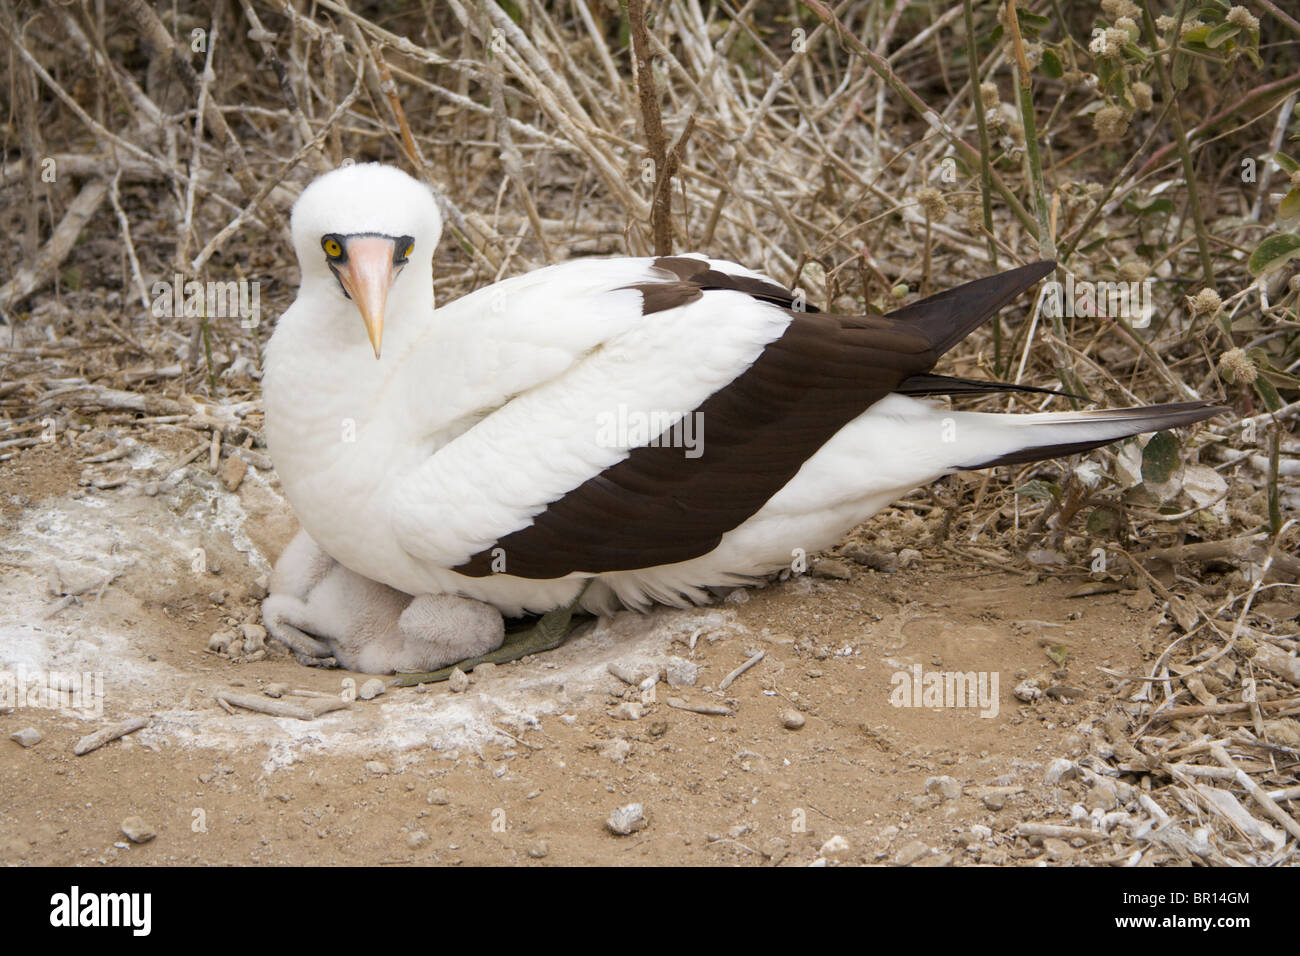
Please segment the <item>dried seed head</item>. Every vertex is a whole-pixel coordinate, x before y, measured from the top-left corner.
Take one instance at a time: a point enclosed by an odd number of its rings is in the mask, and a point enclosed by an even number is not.
[[[1239,348],[1234,348],[1224,353],[1220,358],[1218,368],[1220,376],[1230,383],[1245,385],[1251,384],[1256,380],[1258,373],[1256,367],[1245,351]]]
[[[1116,58],[1122,55],[1123,47],[1128,43],[1132,42],[1132,38],[1127,30],[1117,26],[1106,29],[1105,34],[1109,47],[1108,56]]]
[[[1227,22],[1252,31],[1258,31],[1259,20],[1254,16],[1244,7],[1238,5],[1231,8],[1226,18]]]
[[[1104,13],[1113,20],[1126,17],[1134,19],[1140,15],[1140,8],[1131,0],[1102,0],[1101,7]]]
[[[1043,47],[1041,43],[1030,43],[1025,45],[1024,49],[1027,66],[1032,70],[1036,68],[1042,60]]]
[[[1094,128],[1100,140],[1107,142],[1118,141],[1128,129],[1129,123],[1128,113],[1121,107],[1116,105],[1109,105],[1100,109],[1094,114],[1093,121]]]
[[[920,190],[917,195],[918,202],[924,210],[928,218],[932,221],[939,221],[945,218],[949,211],[949,205],[943,194],[938,189],[927,187]]]
[[[981,98],[985,109],[991,109],[1000,103],[999,91],[995,83],[991,82],[986,82],[981,84],[980,89]]]
[[[1155,21],[1157,29],[1163,32],[1171,30],[1175,25],[1177,21],[1174,17],[1167,15],[1161,15]]]
[[[1152,88],[1148,83],[1141,81],[1134,82],[1130,88],[1137,109],[1146,112],[1151,110],[1153,106],[1153,92]]]
[[[1221,300],[1217,292],[1211,288],[1204,288],[1193,297],[1188,297],[1187,302],[1194,315],[1211,314],[1217,313],[1221,306]]]
[[[1138,282],[1143,280],[1148,275],[1148,267],[1146,263],[1135,260],[1129,260],[1120,264],[1118,268],[1118,274],[1123,281],[1130,282]]]

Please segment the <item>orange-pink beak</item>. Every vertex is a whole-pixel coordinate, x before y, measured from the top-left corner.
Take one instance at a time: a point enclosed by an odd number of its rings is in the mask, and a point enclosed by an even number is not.
[[[348,242],[346,266],[340,271],[341,282],[359,310],[376,358],[380,357],[386,299],[396,275],[394,267],[395,249],[393,240],[379,237],[355,237]]]

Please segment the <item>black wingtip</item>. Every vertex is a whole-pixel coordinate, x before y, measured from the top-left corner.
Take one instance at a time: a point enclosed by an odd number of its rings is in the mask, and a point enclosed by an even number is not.
[[[936,355],[945,353],[986,321],[994,314],[1056,268],[1055,261],[1044,260],[1032,263],[995,275],[972,281],[907,305],[888,314],[888,318],[904,321],[923,330],[933,344]]]

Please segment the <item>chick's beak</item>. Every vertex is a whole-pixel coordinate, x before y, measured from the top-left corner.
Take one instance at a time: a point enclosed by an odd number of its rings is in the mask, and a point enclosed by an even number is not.
[[[374,237],[357,237],[347,243],[347,263],[340,275],[341,281],[357,307],[363,321],[376,358],[380,358],[384,315],[387,296],[395,278],[394,262],[395,248],[393,239]]]

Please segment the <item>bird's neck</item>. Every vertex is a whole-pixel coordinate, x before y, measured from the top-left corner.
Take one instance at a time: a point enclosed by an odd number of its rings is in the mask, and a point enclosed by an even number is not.
[[[332,297],[326,301],[299,300],[280,320],[267,350],[263,387],[270,449],[287,491],[316,479],[362,483],[375,481],[395,464],[387,459],[403,445],[392,436],[410,433],[410,404],[394,393],[404,381],[397,373],[400,357],[431,319],[433,300],[431,288],[422,296],[423,287],[390,297],[380,359],[376,360],[355,307]]]

